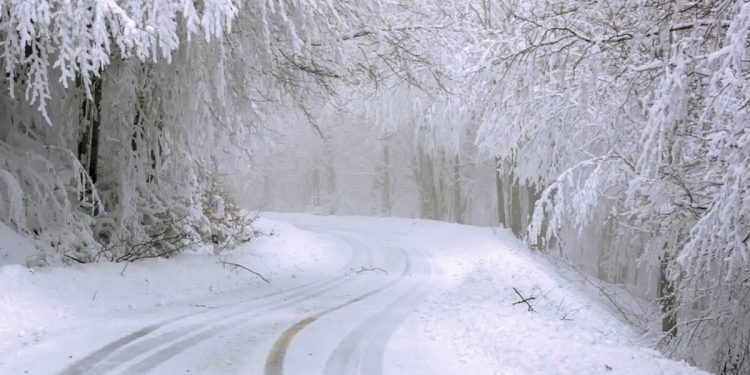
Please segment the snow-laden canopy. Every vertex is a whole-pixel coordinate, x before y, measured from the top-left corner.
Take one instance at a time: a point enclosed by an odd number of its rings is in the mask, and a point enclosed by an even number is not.
[[[36,264],[165,255],[191,244],[216,240],[225,245],[244,240],[245,224],[231,198],[253,207],[344,213],[400,215],[485,224],[500,222],[541,249],[548,249],[602,280],[623,284],[661,309],[662,347],[708,369],[742,373],[748,369],[750,299],[748,246],[750,206],[748,104],[750,6],[742,1],[468,1],[215,1],[0,1],[0,64],[5,72],[0,107],[0,220],[41,247]]]

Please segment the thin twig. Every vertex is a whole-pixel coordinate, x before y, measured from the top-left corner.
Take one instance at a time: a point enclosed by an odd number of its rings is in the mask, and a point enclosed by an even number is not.
[[[120,276],[124,277],[124,274],[130,263],[131,262],[126,262],[123,268],[120,273]]]
[[[263,275],[244,266],[236,263],[224,261],[220,261],[216,263],[218,263],[224,265],[234,266],[234,267],[243,269],[248,271],[262,279],[266,283],[270,284],[270,281],[263,276]]]
[[[81,264],[84,264],[87,263],[82,260],[72,256],[66,253],[62,255],[77,262]]]

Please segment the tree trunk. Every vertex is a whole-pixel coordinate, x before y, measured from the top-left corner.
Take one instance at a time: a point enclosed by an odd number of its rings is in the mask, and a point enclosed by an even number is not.
[[[529,225],[534,212],[536,202],[540,199],[541,195],[537,190],[534,185],[526,185],[527,201],[527,211],[525,217],[524,228],[528,228]]]
[[[312,204],[314,208],[320,207],[321,201],[321,179],[320,174],[319,163],[313,167],[312,176]]]
[[[483,23],[486,29],[491,29],[492,27],[491,12],[491,8],[492,4],[491,0],[482,0],[483,19]]]
[[[458,154],[454,155],[453,182],[453,200],[452,205],[453,221],[457,223],[464,223],[464,209],[462,199],[461,183],[460,182],[461,178],[460,173],[460,158]]]
[[[510,224],[512,231],[516,236],[521,237],[523,230],[523,223],[520,190],[519,182],[518,182],[514,172],[512,172],[510,176],[511,189],[510,206]]]
[[[90,103],[88,99],[85,96],[81,99],[79,111],[79,122],[78,124],[80,131],[78,135],[77,152],[77,158],[85,170],[88,171],[89,159],[90,131],[89,113]],[[84,176],[80,176],[81,180],[81,184],[86,187],[79,193],[78,200],[80,202],[85,202],[87,199],[88,181],[85,180]],[[77,75],[76,80],[76,85],[79,89],[83,90],[83,85],[81,77]]]
[[[81,101],[79,116],[79,125],[80,131],[77,146],[77,157],[83,167],[89,175],[90,181],[81,181],[85,187],[78,198],[80,202],[88,202],[90,198],[94,188],[93,184],[96,183],[98,176],[98,157],[100,126],[100,114],[102,90],[101,78],[96,77],[92,79],[91,91],[92,90],[93,102],[84,96]],[[76,77],[76,85],[82,89],[83,85],[81,77]],[[98,211],[95,207],[92,215],[97,215]]]
[[[392,204],[391,189],[391,177],[390,156],[390,152],[389,148],[387,144],[383,144],[383,167],[382,174],[383,172],[382,193],[382,213],[387,216],[391,215]]]
[[[659,275],[657,287],[657,295],[661,305],[662,319],[662,331],[673,337],[676,337],[676,315],[674,311],[675,304],[674,287],[673,283],[668,278],[668,267],[670,259],[669,255],[666,251],[666,244],[665,246],[665,250],[662,256],[659,260]]]
[[[438,192],[435,180],[434,162],[433,158],[425,153],[424,150],[420,149],[418,155],[416,177],[420,195],[421,218],[437,220],[439,217]]]
[[[97,174],[98,161],[99,139],[101,119],[101,108],[102,86],[102,82],[101,78],[94,78],[92,81],[93,97],[94,101],[91,116],[91,137],[89,163],[88,167],[89,169],[89,173],[92,183],[96,183],[98,175]]]
[[[90,104],[85,96],[81,101],[79,116],[79,124],[80,132],[78,137],[77,154],[78,159],[83,166],[88,170],[88,158],[90,141],[90,123],[88,120],[88,115]],[[81,87],[80,76],[77,80],[76,84]]]
[[[328,209],[328,213],[332,215],[336,213],[338,204],[337,181],[334,157],[332,147],[329,141],[326,141],[326,145],[325,149],[326,153],[326,192]]]
[[[501,169],[501,162],[499,158],[495,158],[495,169],[497,202],[497,206],[498,222],[501,226],[506,227],[508,226],[507,219],[505,213],[505,202],[503,181]]]

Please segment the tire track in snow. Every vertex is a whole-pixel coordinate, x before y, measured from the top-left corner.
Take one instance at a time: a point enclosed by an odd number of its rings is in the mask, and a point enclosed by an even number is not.
[[[284,362],[289,346],[296,335],[308,326],[322,317],[327,315],[363,300],[388,288],[398,283],[403,282],[405,277],[410,273],[412,266],[412,258],[402,249],[400,249],[405,261],[404,269],[399,278],[385,284],[355,298],[311,316],[299,321],[282,333],[273,344],[271,351],[267,358],[264,375],[283,375],[284,371]],[[402,303],[406,300],[406,296],[402,296],[396,301],[389,305],[381,314],[391,310]],[[393,331],[397,327],[400,320],[394,322]],[[348,374],[354,372],[339,372],[336,374]],[[413,294],[416,290],[410,290],[409,295]],[[385,337],[386,341],[390,334]],[[378,358],[382,358],[381,354]]]
[[[204,310],[181,315],[145,327],[120,338],[102,347],[67,367],[61,374],[100,374],[111,370],[138,355],[180,339],[193,333],[198,325],[190,325],[166,332],[154,337],[147,337],[156,334],[161,330],[191,318],[198,317],[204,322],[208,323],[232,316],[239,313],[246,314],[253,312],[266,306],[275,306],[279,304],[273,297],[284,297],[283,303],[287,301],[291,304],[315,297],[338,286],[346,281],[349,270],[364,260],[371,262],[372,254],[368,247],[365,252],[356,247],[352,246],[352,255],[346,265],[337,270],[334,275],[315,281],[288,289],[273,292],[263,295],[223,305],[211,310]],[[259,306],[251,307],[253,303],[259,303]],[[247,304],[251,304],[250,310],[247,309]],[[198,326],[206,327],[207,323]],[[271,300],[264,303],[263,300]]]
[[[398,298],[383,309],[363,322],[348,334],[337,346],[327,361],[324,373],[328,375],[347,374],[370,374],[377,375],[382,374],[383,359],[387,343],[400,324],[412,313],[411,308],[428,292],[426,283],[422,281],[405,293],[401,294]],[[425,261],[424,255],[420,254],[424,277],[430,277],[431,269],[429,261]]]
[[[196,334],[179,341],[173,341],[166,347],[133,364],[130,365],[122,371],[125,373],[142,374],[153,370],[171,358],[190,348],[224,332],[232,328],[236,329],[248,323],[257,323],[256,316],[251,316],[245,315],[222,324],[214,325],[211,329],[203,330]],[[322,295],[328,291],[336,288],[349,281],[349,278],[345,278],[324,290],[319,290],[313,294],[306,294],[295,300],[287,300],[275,306],[270,306],[260,311],[253,311],[254,315],[263,314],[263,315],[289,307],[292,307],[300,302],[306,301]],[[353,248],[367,248],[366,252],[368,261],[372,261],[372,251],[366,243],[364,246],[353,246]],[[408,261],[406,254],[402,250],[402,256]],[[344,240],[354,245],[353,241],[349,240]]]

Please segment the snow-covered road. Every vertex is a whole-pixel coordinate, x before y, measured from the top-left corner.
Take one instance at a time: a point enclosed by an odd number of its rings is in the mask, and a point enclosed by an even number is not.
[[[405,251],[397,246],[369,238],[365,241],[357,235],[322,227],[308,227],[308,229],[341,240],[341,255],[349,260],[346,264],[330,274],[306,281],[301,285],[238,301],[232,296],[217,298],[210,309],[176,316],[146,327],[112,342],[73,364],[63,373],[82,374],[162,372],[168,374],[180,368],[218,371],[217,365],[246,361],[249,373],[261,374],[307,373],[312,369],[323,369],[330,374],[379,373],[386,342],[393,331],[427,291],[424,284],[429,278],[429,263],[418,251]],[[366,272],[375,274],[363,277],[353,277]],[[232,368],[223,368],[227,372],[232,372]]]
[[[267,220],[261,224],[275,234],[218,259],[211,255],[191,255],[170,260],[136,263],[123,272],[111,265],[92,265],[27,272],[18,266],[0,266],[0,281],[17,286],[16,291],[0,291],[0,351],[0,373],[127,374],[366,374],[699,374],[698,370],[664,358],[652,350],[639,347],[638,336],[577,283],[558,275],[553,267],[528,252],[504,231],[415,220],[277,214],[270,217],[293,225]],[[241,269],[227,270],[227,262],[241,264],[272,277],[268,285]],[[513,288],[531,297],[536,312],[530,312],[525,305],[513,305],[518,299]]]

